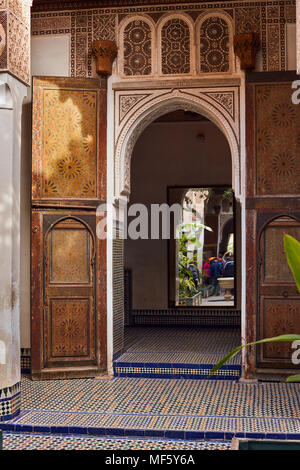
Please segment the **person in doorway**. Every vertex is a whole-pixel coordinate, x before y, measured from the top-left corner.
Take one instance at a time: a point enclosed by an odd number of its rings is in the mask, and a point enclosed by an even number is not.
[[[218,296],[219,294],[219,289],[220,291],[219,285],[218,278],[222,276],[222,269],[221,264],[218,259],[219,258],[215,258],[211,260],[210,265],[210,274],[211,284],[213,287],[212,296]]]
[[[203,266],[203,270],[206,276],[206,285],[209,285],[210,283],[210,264],[209,260],[206,260]]]

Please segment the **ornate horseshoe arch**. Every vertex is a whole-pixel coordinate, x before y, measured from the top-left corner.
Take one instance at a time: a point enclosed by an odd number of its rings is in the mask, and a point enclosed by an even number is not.
[[[143,90],[128,92],[116,91],[116,99],[115,152],[115,186],[114,190],[115,198],[128,197],[130,193],[130,168],[132,152],[138,138],[148,125],[160,116],[169,112],[179,109],[187,109],[203,115],[216,124],[226,137],[230,146],[232,158],[232,183],[237,199],[240,195],[240,146],[239,123],[239,87],[235,86],[227,87],[170,89],[162,90]]]

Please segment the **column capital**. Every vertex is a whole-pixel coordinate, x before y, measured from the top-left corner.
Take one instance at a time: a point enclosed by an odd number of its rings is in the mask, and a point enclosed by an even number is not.
[[[252,32],[248,32],[246,33],[242,33],[234,35],[234,50],[237,56],[239,57],[242,69],[251,69],[255,68],[255,61],[256,55],[260,47],[260,43],[259,34]]]
[[[118,50],[116,45],[114,41],[106,40],[97,40],[92,42],[92,51],[96,59],[97,63],[97,73],[103,78],[109,77],[112,73],[112,66],[113,62],[117,56],[117,52]]]

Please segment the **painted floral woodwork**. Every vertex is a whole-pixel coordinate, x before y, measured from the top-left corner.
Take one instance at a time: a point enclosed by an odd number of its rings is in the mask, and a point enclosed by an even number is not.
[[[99,175],[99,160],[104,157],[100,152],[102,143],[99,139],[99,115],[101,111],[99,83],[95,80],[79,79],[54,79],[34,78],[33,99],[33,139],[32,143],[33,163],[33,200],[99,199],[101,190]]]

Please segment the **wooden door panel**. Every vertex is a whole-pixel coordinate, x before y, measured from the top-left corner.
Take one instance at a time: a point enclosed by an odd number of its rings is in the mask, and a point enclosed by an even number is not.
[[[287,262],[284,250],[284,235],[288,234],[300,240],[300,222],[296,219],[286,216],[281,216],[272,220],[266,224],[261,234],[260,241],[261,265],[259,279],[259,337],[261,338],[277,336],[290,333],[298,333],[300,330],[300,296],[297,290],[294,279]],[[272,367],[289,369],[294,369],[291,359],[293,351],[291,347],[291,343],[271,343],[263,345],[259,349],[259,367]]]
[[[45,324],[46,350],[45,364],[47,368],[52,364],[58,366],[66,366],[72,363],[91,364],[95,361],[95,326],[94,277],[94,242],[93,237],[86,226],[82,222],[72,218],[65,218],[50,226],[46,236],[45,249],[47,255],[45,259]]]
[[[33,219],[33,246],[38,262],[33,261],[34,269],[33,276],[40,280],[38,290],[33,283],[33,311],[32,324],[33,350],[32,375],[34,379],[46,378],[95,376],[100,370],[100,366],[106,358],[99,355],[100,341],[100,333],[97,323],[99,316],[96,310],[96,294],[97,284],[96,271],[101,274],[102,268],[97,261],[95,232],[96,228],[96,215],[89,212],[74,212],[66,214],[61,210],[54,211],[35,212]]]
[[[102,161],[106,158],[103,142],[104,133],[106,129],[106,102],[102,99],[104,92],[99,86],[99,81],[94,79],[43,77],[33,77],[33,129],[32,152],[33,156],[32,167],[33,174],[32,189],[32,198],[35,204],[45,204],[51,202],[55,204],[67,205],[76,200],[79,205],[91,204],[93,200],[103,199],[105,187],[102,171],[106,171]]]
[[[300,330],[300,299],[296,297],[287,300],[280,297],[267,297],[261,296],[261,313],[263,316],[262,337],[271,337],[290,333],[297,334]],[[292,368],[294,367],[291,361],[293,350],[290,343],[279,342],[281,343],[273,343],[265,344],[262,349],[263,353],[261,361],[275,360],[285,367]]]
[[[46,314],[48,319],[46,326],[49,340],[46,346],[46,367],[53,363],[60,365],[68,365],[80,361],[80,363],[93,363],[95,360],[95,350],[94,345],[95,341],[94,314],[93,298],[62,298],[57,297],[49,299],[49,306]]]

